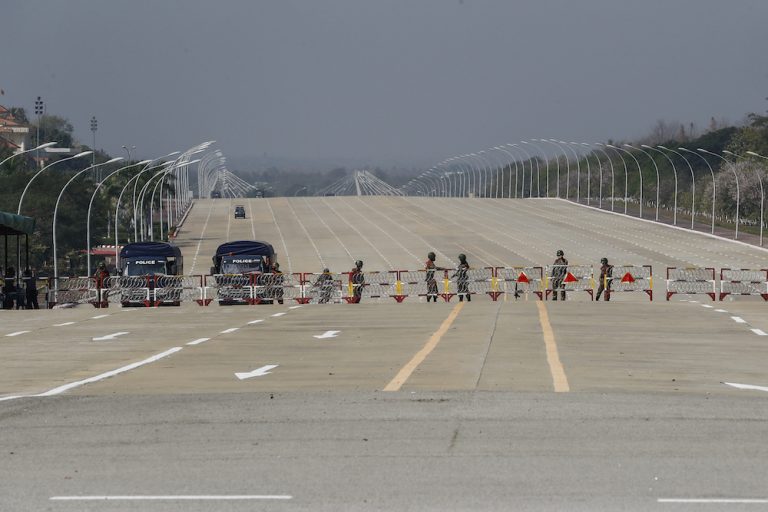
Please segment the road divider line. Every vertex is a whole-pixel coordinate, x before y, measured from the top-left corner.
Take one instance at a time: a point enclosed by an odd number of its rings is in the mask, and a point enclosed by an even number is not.
[[[90,318],[94,319],[99,319],[104,318],[109,316],[109,314],[101,314],[103,315],[98,315]]]
[[[279,312],[281,313],[276,313],[270,316],[275,317],[280,317],[286,315],[286,313],[284,312]]]
[[[210,340],[210,338],[200,338],[187,343],[185,344],[190,346],[199,344]]]
[[[239,330],[239,327],[235,327],[227,329],[226,329],[220,332],[220,334],[228,334],[236,331]]]
[[[768,392],[768,387],[763,386],[759,386],[747,384],[732,383],[728,382],[723,382],[723,384],[739,389],[750,390],[755,390]]]
[[[19,331],[11,333],[4,335],[7,337],[13,337],[17,336],[31,332],[32,331],[26,330],[22,330],[24,331]]]
[[[54,324],[53,326],[58,327],[66,326],[75,324],[77,322],[71,321],[67,322],[66,322],[58,324]]]
[[[549,319],[545,303],[541,301],[536,302],[539,313],[539,318],[543,333],[546,351],[547,360],[552,378],[555,392],[570,392],[570,387],[564,369],[559,357],[559,354],[553,331]]]
[[[751,329],[753,333],[760,336],[764,336],[768,335],[768,334],[760,329]]]
[[[750,499],[728,498],[697,498],[691,499],[669,498],[659,498],[656,502],[661,503],[688,504],[768,504],[768,499]]]
[[[735,321],[737,323],[743,324],[747,322],[746,321],[740,317],[736,316],[731,316],[731,319]]]
[[[723,309],[716,309],[715,312],[722,313],[728,313],[728,311]]]
[[[429,339],[423,348],[418,352],[414,356],[383,389],[383,391],[398,391],[408,379],[414,371],[426,358],[434,349],[451,326],[459,314],[465,303],[460,301],[452,310],[448,316],[442,323],[439,328]]]
[[[132,496],[128,495],[103,495],[101,496],[54,496],[49,498],[50,501],[174,501],[178,500],[193,501],[213,501],[236,500],[289,500],[293,498],[291,495],[136,495]]]
[[[291,310],[297,309],[303,307],[300,305],[297,305],[289,307],[290,311]]]
[[[249,325],[251,325],[263,322],[265,320],[261,319],[256,319],[258,320],[253,320],[246,323]]]

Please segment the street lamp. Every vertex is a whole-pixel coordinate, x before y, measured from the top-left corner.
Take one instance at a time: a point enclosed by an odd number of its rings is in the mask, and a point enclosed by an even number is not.
[[[122,148],[127,151],[128,157],[128,161],[132,160],[131,159],[131,155],[130,150],[133,149],[134,149],[135,151],[136,147],[135,145],[128,147],[130,146],[123,145]]]
[[[678,185],[678,178],[675,166],[673,162],[669,156],[665,153],[653,147],[644,144],[640,146],[659,153],[666,158],[669,162],[671,166],[673,171],[675,188],[674,189],[673,219],[673,225],[676,225],[677,213],[677,207]],[[657,195],[658,193],[658,187],[657,189]],[[657,202],[658,204],[658,197]]]
[[[694,155],[702,159],[707,166],[710,171],[712,179],[712,201],[711,224],[711,233],[714,234],[715,218],[716,189],[716,182],[713,168],[712,168],[707,159],[698,153],[683,147],[679,147],[678,150],[686,152]]]
[[[691,229],[694,230],[695,210],[695,175],[692,167],[690,163],[682,154],[678,152],[660,145],[659,148],[666,151],[673,153],[677,155],[684,160],[689,168],[691,174],[692,182],[692,190],[691,213]]]
[[[56,145],[59,142],[48,142],[31,149],[19,152],[14,153],[10,156],[1,161],[0,162],[0,166],[1,166],[15,157],[27,153],[35,151]]]
[[[557,166],[557,170],[556,193],[557,197],[560,198],[560,163],[559,156],[555,154],[555,158]],[[554,139],[538,139],[538,141],[552,144],[561,149],[562,151],[562,148],[554,142]],[[566,160],[567,162],[567,155]]]
[[[537,158],[533,159],[535,162],[536,167],[537,185],[537,197],[540,197],[540,166],[537,154]],[[531,179],[529,185],[529,197],[533,197],[532,196],[533,170],[531,166]],[[535,147],[537,151],[540,151],[540,148],[533,144],[527,141],[523,140],[522,139],[521,143]]]
[[[627,154],[631,156],[635,162],[637,166],[639,175],[640,185],[639,217],[642,218],[643,200],[643,180],[642,173],[640,167],[639,161],[628,151],[622,148],[617,147],[612,145],[606,145],[613,149]],[[621,158],[625,168],[625,214],[627,213],[628,191],[628,168],[625,161],[623,157],[619,154],[620,158]]]
[[[549,139],[549,141],[555,145],[561,150],[566,161],[566,192],[565,190],[566,197],[564,198],[568,199],[569,197],[570,167],[570,163],[569,156],[565,150],[563,146],[560,145],[560,141],[556,139]],[[559,184],[560,182],[558,173],[558,198],[559,196]]]
[[[102,163],[90,166],[76,173],[68,180],[59,193],[55,205],[53,215],[53,228],[52,232],[53,244],[53,253],[54,277],[56,284],[58,290],[57,240],[56,233],[56,221],[59,204],[65,190],[75,179],[84,173],[97,167],[117,162],[124,159],[121,157],[117,157]]]
[[[629,147],[642,153],[651,160],[656,172],[657,183],[656,184],[656,207],[655,220],[658,221],[659,219],[659,198],[660,184],[659,171],[658,167],[653,158],[650,154],[643,150],[629,144],[624,144],[625,147]],[[634,154],[630,156],[634,158]],[[639,167],[639,161],[638,163],[638,169]]]
[[[541,147],[531,142],[527,142],[533,146],[544,156],[546,168],[546,197],[549,198],[549,159],[545,151],[542,150]],[[537,184],[537,192],[540,198],[540,176],[539,174]],[[529,139],[534,142],[540,141],[539,139]]]
[[[41,96],[37,96],[34,109],[37,117],[37,125],[36,129],[37,135],[37,140],[38,150],[36,154],[37,158],[38,167],[40,167],[42,163],[39,157],[40,141],[40,130],[41,118],[45,111],[45,106],[44,102],[41,98]]]
[[[567,142],[560,140],[562,141],[557,141],[562,144],[569,149],[573,153],[576,160],[577,166],[577,202],[580,202],[579,191],[580,169],[579,155]],[[570,184],[569,179],[569,175],[567,178],[568,183],[567,184],[566,197],[568,197],[568,192]]]
[[[18,206],[17,210],[17,214],[20,215],[22,206],[23,200],[27,191],[34,180],[43,172],[47,169],[58,163],[90,155],[93,151],[86,151],[77,154],[73,156],[58,160],[51,163],[39,170],[29,181],[25,187],[20,197]]]
[[[734,238],[738,240],[739,224],[739,217],[740,195],[740,190],[738,178],[737,174],[733,166],[730,165],[730,170],[733,172],[736,183],[736,213],[735,234]],[[697,151],[709,154],[723,160],[726,164],[732,164],[728,160],[721,156],[715,153],[699,148],[697,148]]]
[[[512,199],[512,183],[511,168],[511,164],[514,164],[515,168],[515,176],[517,177],[518,170],[517,157],[505,149],[503,145],[493,148],[506,154],[510,158],[510,162],[506,164],[510,169],[510,176],[508,188],[508,198]],[[503,187],[503,176],[502,178],[502,189]],[[503,174],[503,168],[502,171]]]
[[[95,152],[92,155],[92,165],[95,165],[96,149],[96,133],[98,125],[98,122],[95,116],[92,116],[90,123],[90,129],[92,133],[93,144],[91,149]],[[99,169],[97,172],[96,182],[101,181],[101,170]]]
[[[762,248],[763,245],[763,230],[764,220],[765,198],[763,183],[761,174],[759,170],[755,170],[758,176],[760,186],[761,194],[760,222],[760,232],[759,243]],[[763,159],[768,160],[768,157],[759,154],[751,151],[747,151],[746,153],[753,156]]]

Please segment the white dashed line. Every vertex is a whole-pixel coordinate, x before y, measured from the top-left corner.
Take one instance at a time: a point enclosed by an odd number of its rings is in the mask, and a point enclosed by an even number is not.
[[[737,323],[743,324],[747,322],[746,321],[740,317],[736,316],[731,316],[731,319],[735,321]]]
[[[11,333],[4,335],[7,337],[14,337],[23,334],[31,332],[27,330],[23,330],[25,331],[19,331]]]
[[[136,495],[132,496],[126,495],[104,495],[102,496],[54,496],[49,498],[50,501],[232,501],[255,500],[291,500],[293,497],[289,495],[153,495]]]
[[[656,501],[660,503],[695,504],[764,504],[768,503],[768,499],[745,499],[729,498],[683,499],[669,498],[667,499],[661,498]]]
[[[109,316],[109,314],[104,314],[102,315],[98,315],[91,318],[93,319],[99,319],[104,318]]]
[[[751,329],[753,333],[760,336],[764,336],[768,335],[768,334],[760,329]]]
[[[276,313],[270,316],[275,317],[280,317],[285,315],[286,313],[284,312],[280,312],[282,313]]]
[[[291,310],[297,309],[303,307],[300,305],[295,305],[297,306],[292,306],[288,308]]]
[[[709,309],[713,308],[713,306],[706,304],[701,304],[702,307],[707,308],[711,308]]]
[[[263,322],[265,320],[261,319],[259,319],[257,320],[249,321],[248,324],[251,325]]]
[[[188,345],[196,345],[207,341],[211,339],[209,338],[200,338],[187,343],[185,344]]]
[[[236,331],[240,329],[237,327],[232,328],[226,329],[220,332],[222,334],[228,334]]]
[[[54,324],[53,326],[58,327],[66,326],[75,324],[77,322],[71,321],[70,322],[66,322],[58,324]]]
[[[728,311],[723,309],[716,309],[715,312],[722,313],[728,313]]]

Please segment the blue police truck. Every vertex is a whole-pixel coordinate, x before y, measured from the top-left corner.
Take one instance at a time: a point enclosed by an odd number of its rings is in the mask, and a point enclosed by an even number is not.
[[[263,241],[253,241],[244,240],[224,243],[218,247],[213,258],[213,265],[210,272],[214,279],[216,287],[216,300],[222,305],[266,303],[272,303],[272,291],[275,287],[272,276],[272,268],[276,261],[276,254],[272,245]]]
[[[173,276],[183,276],[183,259],[180,248],[173,244],[164,242],[137,242],[127,244],[121,249],[118,265],[119,276],[117,280],[121,295],[121,302],[124,306],[135,305],[158,305],[163,304],[180,305],[180,285],[177,281],[182,278]]]

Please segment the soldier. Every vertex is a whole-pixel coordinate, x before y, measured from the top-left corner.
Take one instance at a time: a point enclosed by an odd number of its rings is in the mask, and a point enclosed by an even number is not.
[[[601,260],[601,264],[599,281],[599,285],[597,293],[596,300],[599,301],[602,293],[605,292],[605,301],[609,301],[610,297],[612,278],[613,265],[609,265],[607,258],[603,257]]]
[[[328,268],[324,268],[322,274],[315,280],[314,287],[318,289],[319,293],[318,303],[327,303],[329,302],[333,292],[333,276]]]
[[[553,266],[551,278],[552,280],[552,292],[554,301],[558,301],[557,292],[560,289],[561,300],[566,300],[565,286],[563,281],[567,274],[568,260],[564,257],[564,253],[561,249],[556,252],[557,257]]]
[[[436,304],[438,295],[438,286],[435,277],[435,270],[445,270],[444,268],[435,266],[435,261],[436,257],[434,252],[429,252],[427,261],[425,262],[427,293],[427,302],[433,300]]]
[[[39,309],[38,298],[38,293],[36,281],[36,277],[29,267],[27,267],[22,274],[26,292],[26,309]]]
[[[278,304],[284,304],[284,290],[283,286],[284,280],[284,275],[280,270],[280,266],[278,262],[274,262],[271,268],[271,292],[270,294],[273,299],[277,299]]]
[[[459,264],[455,272],[452,276],[456,278],[457,292],[460,302],[463,302],[464,297],[466,297],[468,302],[471,301],[471,296],[468,287],[469,280],[466,272],[470,269],[466,259],[466,254],[458,254]]]
[[[349,274],[349,281],[352,286],[352,298],[350,299],[350,303],[360,303],[362,295],[363,288],[365,285],[365,278],[362,270],[363,264],[363,260],[357,260],[353,268]]]

